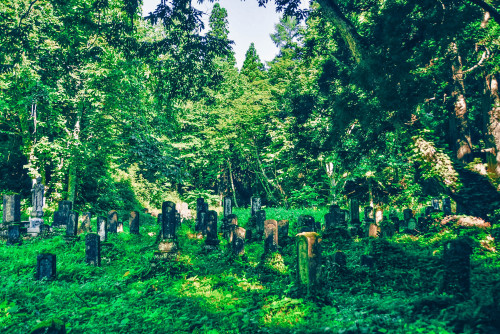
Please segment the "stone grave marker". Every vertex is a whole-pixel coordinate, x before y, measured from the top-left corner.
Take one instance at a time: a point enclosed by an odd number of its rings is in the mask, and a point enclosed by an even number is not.
[[[137,211],[132,211],[130,212],[129,223],[129,228],[130,234],[134,234],[138,235],[139,233],[139,218],[140,220],[139,212]]]
[[[287,220],[280,220],[277,222],[278,232],[278,241],[280,246],[283,246],[287,244],[289,240],[289,221]]]
[[[233,231],[232,247],[232,251],[234,255],[240,256],[244,255],[245,251],[244,249],[245,243],[246,230],[240,226],[236,226]]]
[[[201,234],[201,236],[206,236],[207,232],[208,216],[208,212],[202,211],[201,211],[199,215],[199,234]]]
[[[434,212],[439,212],[441,211],[440,206],[439,199],[435,198],[431,200],[431,205],[433,213]]]
[[[256,234],[257,238],[261,239],[264,233],[264,226],[266,219],[266,211],[264,210],[260,210],[255,213],[256,221]]]
[[[32,195],[32,206],[31,217],[34,218],[42,218],[43,216],[44,194],[44,186],[42,183],[42,178],[39,177],[34,180],[32,191],[31,189]]]
[[[165,240],[172,240],[176,239],[176,228],[175,203],[168,201],[162,203],[162,228],[163,234],[162,238]]]
[[[445,267],[445,270],[443,278],[442,289],[447,293],[453,295],[459,295],[467,298],[470,294],[470,279],[471,271],[470,256],[472,253],[472,249],[468,242],[464,239],[456,239],[446,242],[444,248],[443,259]]]
[[[81,232],[86,233],[88,233],[92,231],[91,224],[91,220],[92,216],[91,212],[84,212],[82,215],[82,221],[80,227],[81,225]]]
[[[107,223],[108,233],[112,233],[114,234],[118,233],[118,216],[116,211],[114,210],[110,210],[108,213]]]
[[[443,201],[442,205],[444,216],[447,216],[452,214],[451,205],[451,199],[448,197],[444,198]]]
[[[358,224],[358,226],[360,222],[359,211],[359,203],[357,199],[355,198],[351,198],[350,201],[350,212],[351,224]]]
[[[260,197],[251,197],[251,216],[253,217],[257,212],[261,210],[261,201]]]
[[[223,200],[223,216],[224,218],[227,217],[232,214],[232,201],[230,197],[225,197]]]
[[[207,233],[206,234],[207,236],[205,240],[205,249],[207,249],[211,250],[217,248],[220,242],[218,238],[217,227],[217,220],[218,216],[216,211],[212,210],[208,212],[207,217],[207,230],[206,228]]]
[[[58,204],[58,210],[54,212],[53,221],[53,226],[56,227],[64,227],[66,226],[69,213],[72,209],[72,202],[70,201],[60,201]]]
[[[100,244],[101,240],[100,236],[95,233],[88,233],[85,238],[85,262],[90,265],[95,266],[100,266],[101,262]]]
[[[77,235],[78,225],[78,219],[79,215],[78,212],[73,211],[69,211],[68,218],[66,228],[66,236],[68,236],[73,237]]]
[[[226,217],[225,218],[225,228],[223,234],[224,238],[228,240],[228,243],[231,243],[233,238],[234,229],[236,228],[238,224],[238,220],[237,215],[233,214],[231,214]]]
[[[2,224],[15,223],[19,223],[21,220],[21,199],[20,195],[16,194],[11,195],[7,195],[3,194],[3,219]]]
[[[17,224],[10,224],[9,226],[8,224],[7,239],[7,245],[17,245],[21,244],[21,240],[20,235],[21,235],[20,230],[20,226]]]
[[[411,218],[408,220],[408,224],[407,229],[411,231],[413,231],[417,229],[417,222],[415,218]]]
[[[36,280],[48,279],[48,280],[56,278],[56,255],[49,253],[44,253],[37,256],[37,267],[35,276]]]
[[[319,235],[314,232],[303,232],[296,235],[297,255],[297,275],[298,283],[306,287],[308,294],[318,285],[321,271],[321,251]]]
[[[201,219],[201,212],[205,211],[204,210],[204,198],[201,198],[201,197],[197,199],[196,206],[196,218],[195,231],[201,231],[200,227]]]
[[[315,221],[313,217],[309,215],[301,215],[298,217],[298,221],[299,233],[306,232],[315,232],[316,230],[316,225]]]
[[[97,219],[97,230],[100,237],[100,241],[104,243],[107,239],[108,228],[107,227],[107,218],[103,216],[98,216]]]
[[[265,224],[264,233],[264,254],[267,254],[275,252],[278,250],[278,224],[276,220],[266,220],[264,226]]]

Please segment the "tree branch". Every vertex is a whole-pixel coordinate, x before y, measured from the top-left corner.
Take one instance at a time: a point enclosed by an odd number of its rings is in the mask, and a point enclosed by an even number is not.
[[[491,17],[493,17],[498,24],[500,24],[500,12],[491,5],[488,3],[482,0],[468,0],[471,2],[479,6],[486,11],[490,13]]]

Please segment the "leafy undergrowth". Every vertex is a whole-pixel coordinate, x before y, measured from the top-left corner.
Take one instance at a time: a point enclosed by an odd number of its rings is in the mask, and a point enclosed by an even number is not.
[[[281,247],[281,256],[275,253],[272,259],[262,264],[263,242],[245,245],[246,255],[242,259],[229,256],[226,241],[221,238],[220,251],[207,252],[203,248],[203,241],[192,238],[194,222],[185,222],[179,232],[179,244],[182,251],[177,261],[154,260],[155,242],[158,229],[153,218],[142,216],[141,236],[124,233],[111,236],[102,249],[102,267],[90,267],[84,263],[84,234],[76,244],[67,243],[61,235],[46,239],[25,240],[21,246],[6,246],[4,241],[0,246],[0,333],[27,333],[40,323],[52,319],[65,321],[68,333],[455,333],[500,333],[500,257],[477,243],[472,258],[472,297],[466,300],[439,292],[443,275],[442,256],[444,242],[457,237],[457,231],[446,230],[421,236],[397,235],[390,239],[323,240],[323,278],[320,286],[308,296],[295,282],[295,246],[293,242]],[[34,281],[36,255],[46,251],[57,255],[57,279],[53,281]],[[313,214],[318,221],[325,212],[318,210],[311,212],[277,210],[268,210],[269,219],[290,219],[292,232],[298,214]],[[333,254],[340,249],[347,255],[347,268],[342,270],[332,264]],[[376,260],[373,270],[359,266],[362,254],[370,254]],[[237,212],[243,226],[246,212]]]

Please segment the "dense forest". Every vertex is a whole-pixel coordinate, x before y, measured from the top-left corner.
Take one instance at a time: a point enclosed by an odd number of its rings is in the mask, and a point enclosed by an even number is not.
[[[500,219],[500,13],[499,5],[489,0],[315,0],[306,11],[297,0],[246,0],[275,8],[283,15],[270,37],[280,52],[271,62],[263,64],[253,43],[249,47],[241,70],[237,68],[225,9],[216,2],[205,26],[202,13],[191,0],[161,0],[154,12],[142,15],[141,0],[1,0],[0,11],[0,193],[20,195],[23,218],[31,214],[33,180],[39,178],[44,186],[44,219],[50,223],[61,201],[71,201],[75,210],[98,216],[113,210],[120,212],[141,211],[141,238],[116,235],[104,253],[113,263],[102,278],[103,268],[71,267],[85,247],[78,243],[63,261],[69,266],[63,275],[70,290],[87,292],[115,278],[118,282],[105,293],[123,296],[114,313],[133,308],[124,286],[149,294],[167,281],[146,284],[164,269],[175,283],[163,302],[170,298],[184,311],[200,317],[185,329],[167,309],[171,332],[290,332],[389,332],[474,332],[499,333],[500,325],[489,312],[500,311],[499,291],[500,261],[494,247],[495,225]],[[348,273],[325,269],[333,283],[326,284],[324,296],[297,302],[301,292],[288,280],[293,274],[295,249],[293,243],[283,246],[283,265],[276,282],[258,265],[262,252],[255,244],[248,248],[246,262],[208,253],[198,256],[202,241],[189,239],[196,221],[190,221],[179,229],[184,262],[139,266],[157,233],[154,216],[161,212],[163,201],[186,202],[194,213],[199,197],[220,212],[224,198],[230,198],[240,223],[257,218],[248,217],[247,209],[257,196],[268,211],[268,219],[290,219],[292,232],[300,232],[297,217],[305,212],[321,222],[332,204],[347,208],[351,200],[378,210],[424,209],[435,198],[451,198],[455,217],[447,219],[442,213],[431,216],[435,225],[420,236],[395,237],[394,243],[371,237],[360,244],[326,240],[325,252],[351,251],[350,259],[365,253],[380,257],[388,251],[408,272],[393,283],[388,277],[400,276],[402,270],[379,260],[379,274],[357,268]],[[431,293],[432,269],[439,267],[432,254],[451,234],[476,239],[474,282],[483,282],[472,301],[450,301],[446,295],[418,301],[410,288],[387,288],[391,284],[411,285],[417,280],[416,293]],[[11,252],[21,261],[0,272],[0,297],[0,328],[22,333],[33,327],[15,327],[9,312],[23,322],[30,306],[13,306],[16,275],[22,275],[39,251],[62,251],[68,241],[57,237],[52,241],[38,240],[25,250],[0,245],[0,260],[7,261]],[[102,320],[110,314],[104,312],[95,327],[79,324],[71,314],[64,317],[76,332],[102,332],[109,325],[109,332],[140,332],[140,326],[120,320],[113,326]],[[203,304],[188,306],[178,290],[192,297],[200,292],[182,284],[225,291],[207,316]],[[247,318],[268,299],[285,313],[284,324],[279,316],[254,321]],[[470,227],[479,221],[476,233],[453,227],[444,233],[440,228],[451,221]],[[381,315],[370,316],[358,294],[370,293],[367,303]],[[485,312],[482,317],[456,318],[456,312]],[[105,301],[84,299],[85,309],[96,309]],[[141,329],[145,332],[159,332],[154,320]],[[336,298],[352,305],[352,309],[343,309],[331,301]],[[335,325],[312,325],[333,317],[340,319]],[[353,326],[349,313],[354,311],[362,321]],[[388,291],[396,293],[393,301],[382,298]],[[233,282],[243,290],[238,293],[228,288]],[[130,318],[137,321],[141,311],[134,309]],[[231,320],[226,323],[215,315],[218,311]],[[412,311],[402,300],[412,299]],[[379,282],[389,290],[373,288]],[[491,296],[486,303],[477,296]]]

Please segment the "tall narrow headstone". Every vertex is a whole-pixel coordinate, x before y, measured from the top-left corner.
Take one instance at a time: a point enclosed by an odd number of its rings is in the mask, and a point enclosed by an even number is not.
[[[176,233],[175,235],[176,229],[175,208],[175,204],[169,201],[165,201],[162,206],[162,228],[163,236],[162,236],[164,240],[171,240],[176,239]]]
[[[316,230],[316,225],[315,221],[313,217],[309,215],[300,215],[298,218],[298,226],[299,232],[315,232]]]
[[[20,226],[17,224],[10,224],[9,226],[8,224],[7,237],[7,245],[17,245],[21,243],[20,232]]]
[[[66,235],[69,236],[75,236],[77,235],[78,225],[78,219],[79,215],[78,212],[72,211],[70,211],[68,215],[68,218],[66,228]]]
[[[360,220],[359,213],[359,203],[357,199],[355,198],[351,198],[350,201],[350,212],[351,224],[359,224]]]
[[[223,201],[223,216],[226,217],[232,214],[232,201],[230,197],[225,197]]]
[[[100,245],[101,240],[99,235],[94,233],[88,233],[85,238],[85,250],[86,248],[85,257],[85,262],[90,265],[95,266],[100,266],[101,262]]]
[[[276,220],[266,220],[264,226],[265,224],[264,233],[264,253],[267,254],[275,252],[278,250],[278,225]]]
[[[208,212],[202,211],[199,214],[199,223],[198,228],[199,234],[200,232],[202,236],[206,236],[207,232],[208,216]]]
[[[45,253],[37,256],[37,268],[35,276],[36,280],[49,279],[54,279],[56,276],[56,254]]]
[[[21,221],[21,205],[20,207],[21,200],[20,195],[15,194],[13,195],[7,195],[3,194],[3,224],[13,223]]]
[[[449,294],[456,295],[469,296],[470,292],[470,279],[471,271],[470,256],[472,253],[472,249],[466,241],[462,239],[456,239],[447,242],[444,247],[444,252],[443,257],[445,268],[442,287],[445,292]]]
[[[129,225],[129,230],[131,234],[139,234],[139,212],[137,211],[132,211],[130,212]]]
[[[63,227],[67,225],[67,221],[69,214],[69,213],[72,209],[72,202],[70,201],[60,201],[58,204],[58,210],[54,212],[53,221],[53,226],[58,227]]]
[[[202,212],[204,211],[204,198],[201,198],[201,197],[197,199],[196,206],[196,218],[195,231],[200,231],[201,213]]]
[[[220,242],[218,238],[217,227],[217,220],[218,216],[216,211],[212,210],[208,212],[207,217],[207,236],[205,240],[205,244],[206,248],[214,248],[218,246]]]
[[[245,251],[244,249],[245,243],[246,230],[244,228],[237,226],[233,231],[232,247],[232,251],[234,255],[238,255],[239,256],[244,255]]]
[[[91,225],[91,221],[92,215],[90,212],[86,212],[82,214],[81,230],[82,232],[87,233],[91,231],[92,230]]]
[[[97,230],[101,241],[104,242],[107,240],[107,235],[108,231],[107,224],[107,218],[103,216],[98,216],[97,219]]]
[[[42,183],[42,179],[39,177],[34,180],[32,191],[32,208],[31,217],[36,218],[42,218],[43,216],[44,194],[44,186]]]
[[[443,201],[442,205],[444,216],[447,216],[452,214],[451,205],[451,199],[448,197],[444,198]]]
[[[319,283],[321,264],[321,251],[319,235],[314,232],[303,232],[296,235],[297,255],[297,276],[299,284],[306,286],[308,293]]]
[[[261,210],[261,201],[260,197],[251,197],[251,216],[257,215],[256,214],[257,212]]]
[[[116,211],[114,210],[110,210],[108,213],[107,223],[108,233],[112,233],[114,234],[118,233],[118,216]]]

